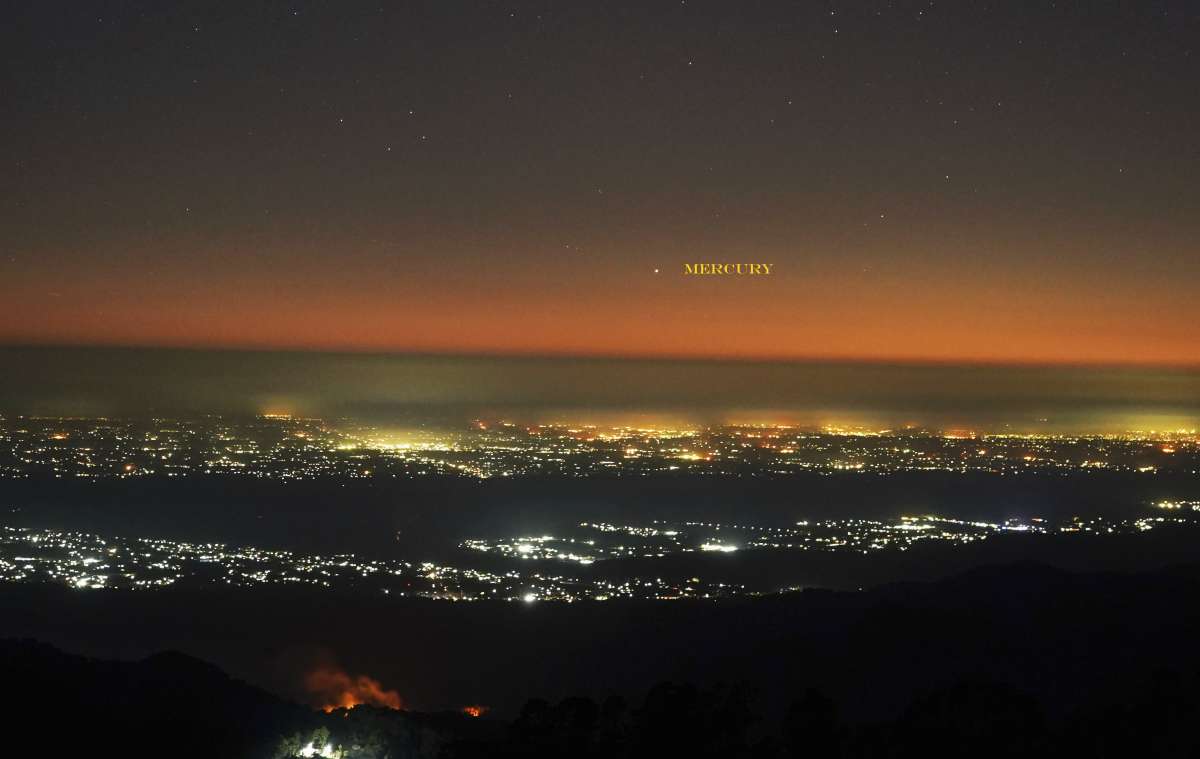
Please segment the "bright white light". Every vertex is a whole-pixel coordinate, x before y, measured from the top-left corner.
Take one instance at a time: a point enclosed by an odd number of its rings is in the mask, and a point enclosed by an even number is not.
[[[737,546],[713,543],[705,543],[700,546],[701,551],[706,551],[733,552],[737,550]]]
[[[527,603],[531,603],[537,600],[536,594],[532,593],[528,593],[523,596],[523,600]]]

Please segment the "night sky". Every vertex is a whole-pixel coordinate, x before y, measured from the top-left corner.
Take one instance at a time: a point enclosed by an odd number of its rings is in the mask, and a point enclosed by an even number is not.
[[[1200,363],[1195,303],[1200,277],[1200,4],[1193,2],[529,2],[158,2],[19,2],[4,13],[0,126],[0,342],[604,355]],[[687,277],[685,262],[772,262],[770,277]]]

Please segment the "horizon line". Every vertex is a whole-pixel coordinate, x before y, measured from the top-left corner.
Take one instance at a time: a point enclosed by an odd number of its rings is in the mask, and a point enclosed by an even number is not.
[[[475,350],[471,349],[404,347],[387,348],[360,346],[282,345],[112,342],[90,343],[67,341],[0,341],[0,350],[44,349],[187,352],[194,353],[246,353],[464,359],[569,360],[588,361],[752,364],[844,364],[930,367],[1128,369],[1164,369],[1180,371],[1200,371],[1200,360],[1158,361],[1079,359],[1052,360],[1039,358],[1017,359],[978,357],[951,358],[919,355],[867,356],[824,354],[797,355],[672,353],[656,354],[637,352],[622,353],[607,351],[592,352],[569,350]]]

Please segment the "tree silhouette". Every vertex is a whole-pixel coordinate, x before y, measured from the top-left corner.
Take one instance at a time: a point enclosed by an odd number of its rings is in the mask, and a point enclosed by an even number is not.
[[[969,755],[978,759],[984,759],[1021,756],[1027,759],[1044,755],[1049,745],[1049,736],[1041,710],[1033,698],[1009,686],[990,682],[962,681],[948,688],[937,690],[914,701],[897,723],[891,740],[898,756],[926,759],[947,759]]]
[[[834,758],[842,755],[842,740],[837,706],[833,701],[815,689],[809,688],[791,706],[785,718],[783,729],[783,740],[788,757],[809,757]]]

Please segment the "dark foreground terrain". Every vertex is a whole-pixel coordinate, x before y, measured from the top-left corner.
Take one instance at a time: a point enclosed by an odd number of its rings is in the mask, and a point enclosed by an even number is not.
[[[271,694],[270,690],[232,680],[215,667],[179,653],[119,662],[65,654],[44,644],[11,641],[0,645],[8,755],[71,755],[111,748],[128,756],[287,756],[323,740],[349,757],[458,756],[1053,756],[1195,756],[1200,747],[1200,655],[1194,644],[1200,629],[1200,564],[1140,573],[1078,574],[1027,563],[980,568],[936,582],[897,584],[858,593],[813,591],[735,603],[517,605],[410,603],[382,610],[348,598],[314,605],[299,597],[85,594],[26,586],[3,588],[4,633],[56,623],[56,642],[80,651],[122,651],[118,642],[99,643],[116,628],[128,631],[127,654],[152,644],[198,653],[212,650],[234,672],[273,686],[252,661],[278,656],[265,637],[270,628],[282,639],[336,642],[335,626],[359,646],[337,649],[347,669],[368,672],[400,690],[414,710],[439,701],[433,694],[473,692],[473,702],[498,707],[484,717],[360,707],[327,715]],[[32,728],[47,716],[62,729]]]

